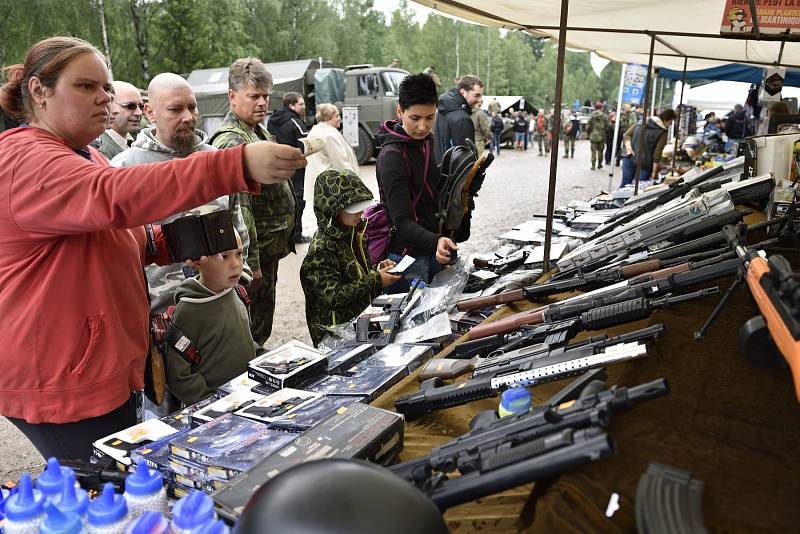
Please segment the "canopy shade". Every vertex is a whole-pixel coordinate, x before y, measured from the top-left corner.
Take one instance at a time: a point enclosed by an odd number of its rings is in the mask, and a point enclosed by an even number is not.
[[[786,42],[781,52],[781,42],[764,40],[724,38],[720,36],[720,27],[726,2],[722,0],[674,0],[667,2],[648,0],[604,0],[601,4],[595,0],[570,0],[566,40],[569,47],[593,51],[611,60],[627,63],[647,64],[652,33],[658,34],[654,49],[654,65],[683,71],[684,57],[688,57],[687,70],[712,68],[728,63],[744,63],[770,65],[777,63],[784,66],[800,68],[800,42]],[[495,0],[489,4],[482,0],[416,0],[427,7],[480,23],[511,29],[524,29],[535,35],[558,38],[561,2],[549,0]]]
[[[741,64],[729,64],[723,66],[686,72],[686,80],[722,80],[751,83],[757,84],[761,82],[764,76],[764,68]],[[785,79],[784,86],[800,87],[800,71],[792,70],[787,70]],[[678,80],[682,79],[683,75],[683,71],[661,68],[658,75],[663,78]]]

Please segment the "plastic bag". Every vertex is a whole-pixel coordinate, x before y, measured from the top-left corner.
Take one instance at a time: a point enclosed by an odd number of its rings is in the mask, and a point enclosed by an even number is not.
[[[468,278],[467,265],[460,258],[454,265],[439,272],[423,290],[418,303],[409,313],[403,324],[403,330],[418,326],[428,321],[431,317],[448,311],[456,302],[467,283]]]

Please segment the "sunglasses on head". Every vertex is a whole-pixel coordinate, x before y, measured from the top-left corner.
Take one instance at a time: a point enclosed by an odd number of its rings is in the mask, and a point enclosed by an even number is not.
[[[118,103],[117,105],[122,108],[130,111],[134,111],[137,107],[143,111],[144,105],[143,103],[129,102],[127,103]]]

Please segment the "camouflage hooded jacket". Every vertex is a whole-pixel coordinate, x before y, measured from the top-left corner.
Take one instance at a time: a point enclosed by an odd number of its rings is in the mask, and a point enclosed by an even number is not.
[[[380,273],[370,265],[365,249],[363,228],[347,228],[337,221],[337,214],[348,205],[373,198],[372,193],[352,171],[327,170],[317,177],[314,192],[314,211],[319,225],[300,270],[300,277],[306,300],[306,315],[309,332],[316,347],[326,333],[325,327],[352,320],[382,292]]]

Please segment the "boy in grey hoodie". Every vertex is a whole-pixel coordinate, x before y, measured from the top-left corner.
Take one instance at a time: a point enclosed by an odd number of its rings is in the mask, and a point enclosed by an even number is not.
[[[178,352],[174,346],[168,345],[166,364],[167,385],[171,392],[187,405],[193,404],[215,393],[218,387],[246,371],[248,362],[255,357],[255,346],[250,332],[248,311],[243,300],[244,294],[238,293],[237,288],[244,264],[242,242],[237,232],[237,249],[218,254],[201,263],[196,264],[200,276],[185,279],[174,293],[176,306],[172,319],[173,324],[191,345],[188,351],[179,343],[184,352]]]

